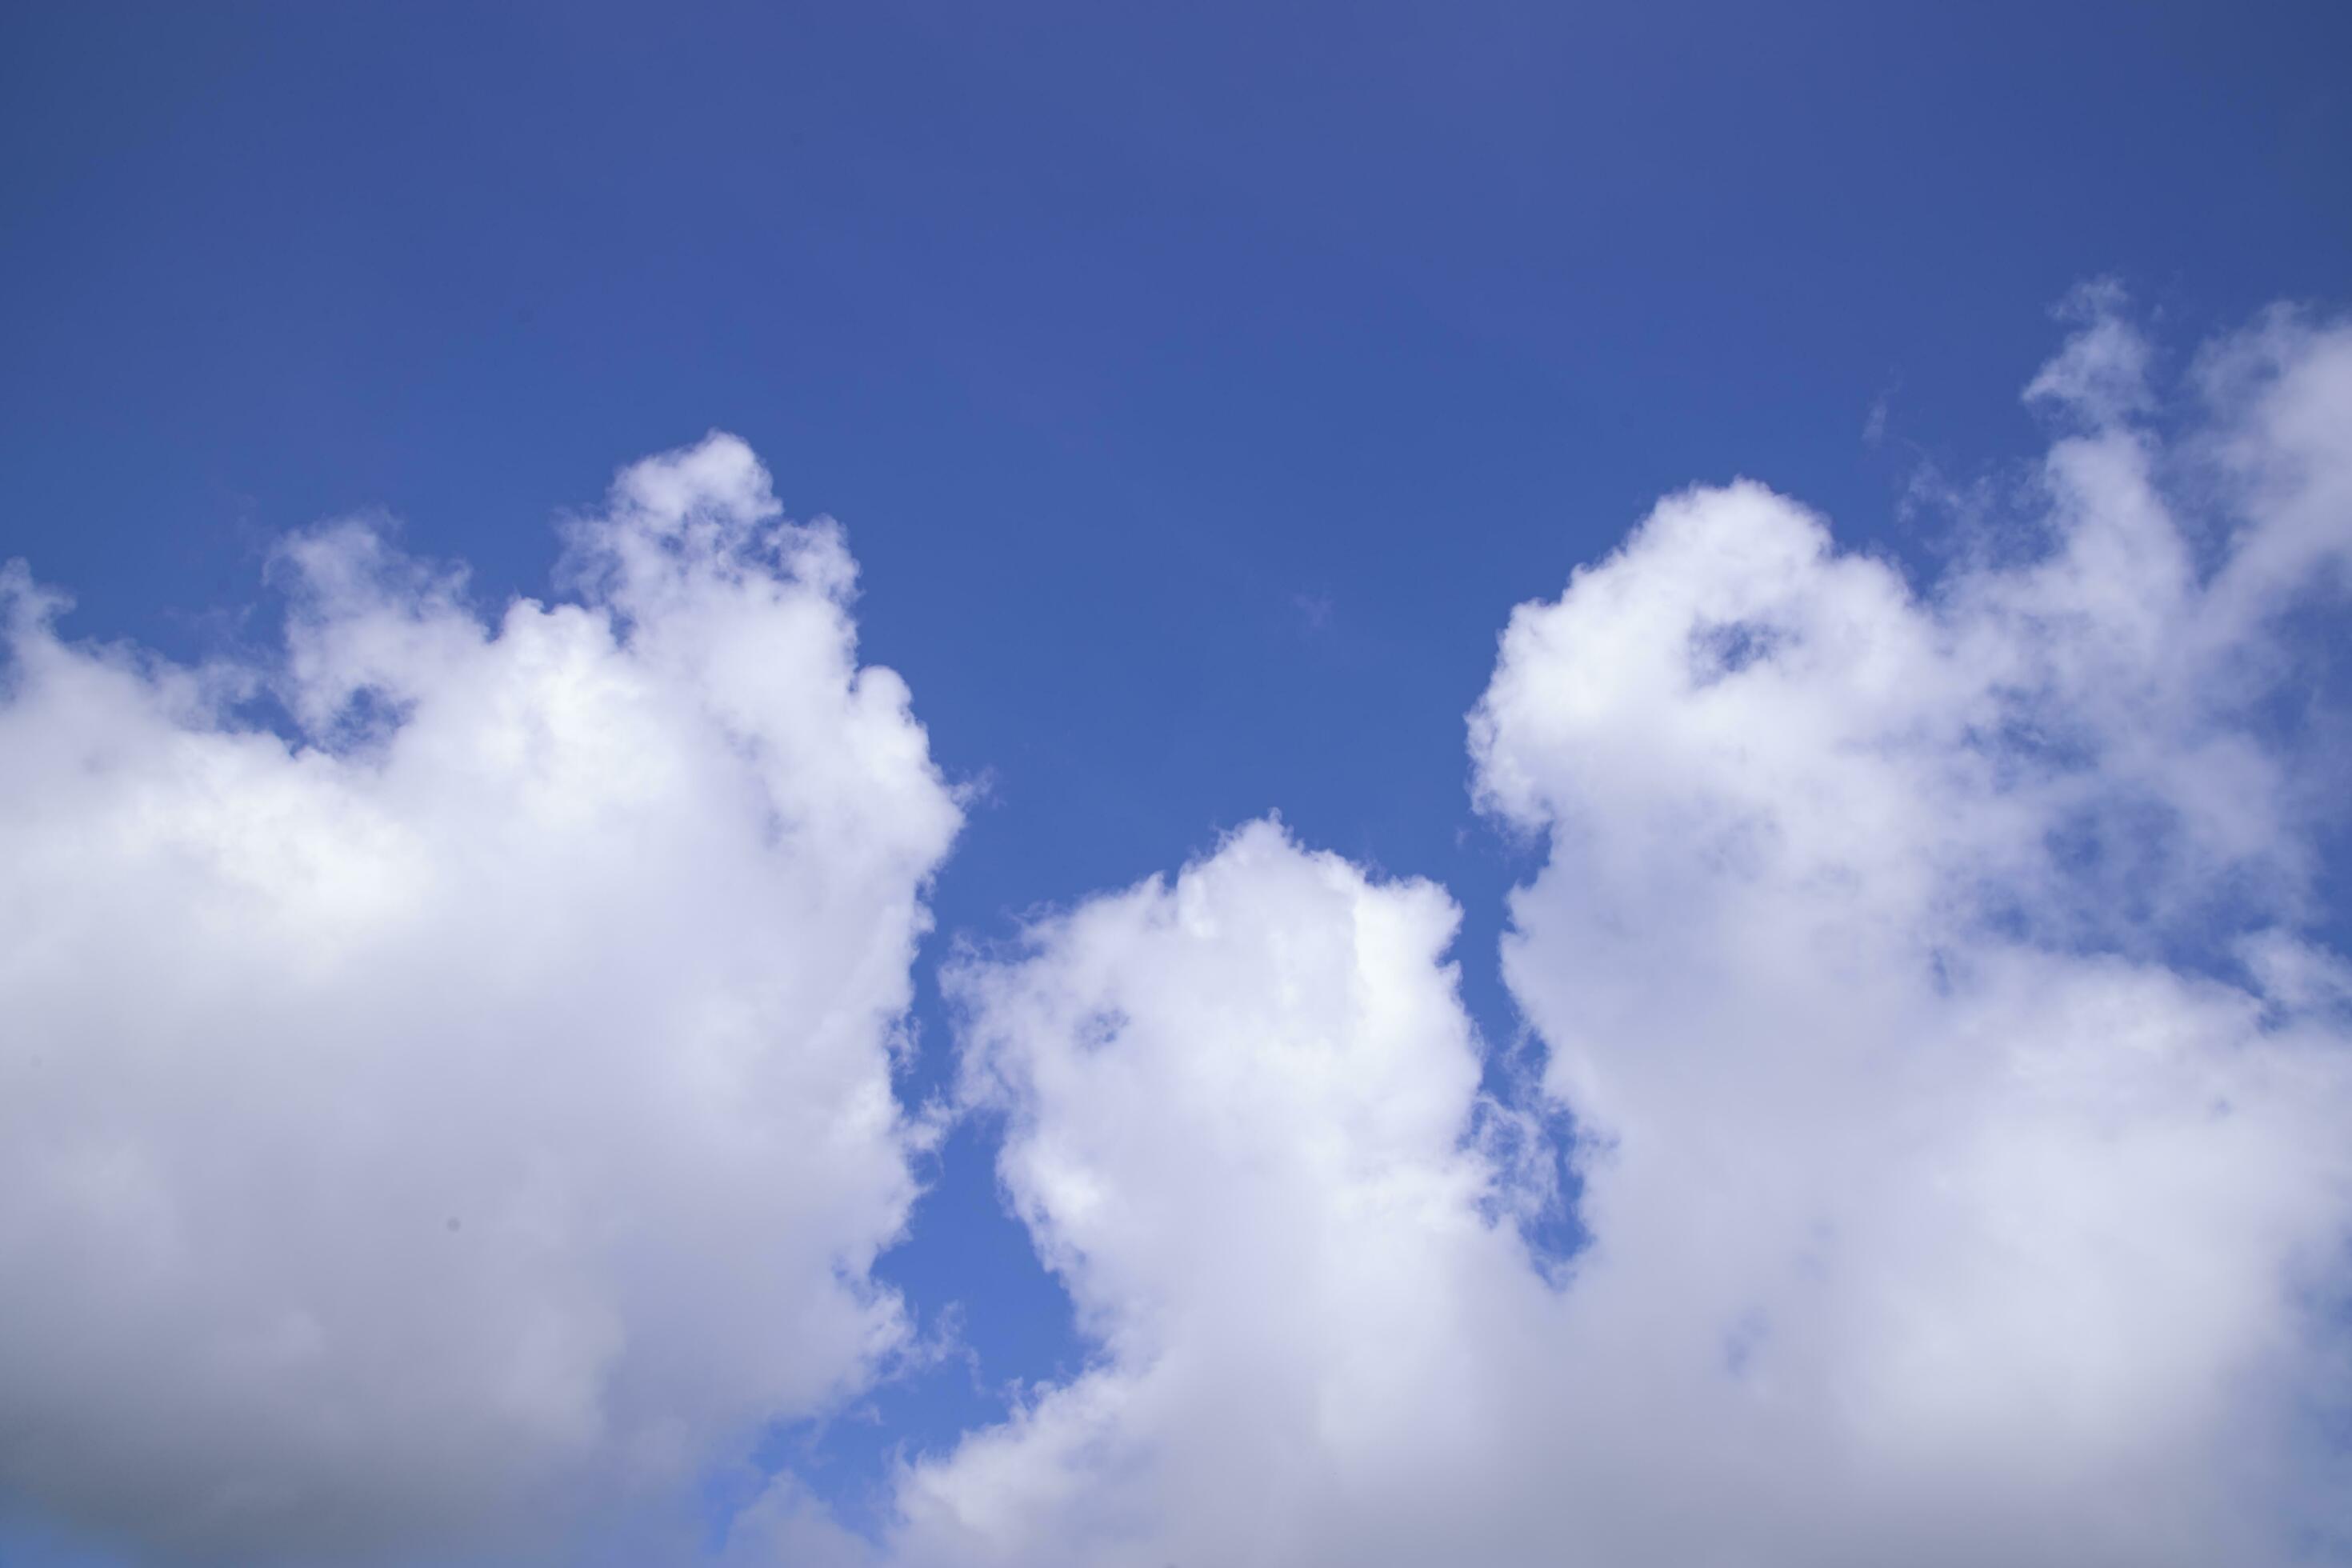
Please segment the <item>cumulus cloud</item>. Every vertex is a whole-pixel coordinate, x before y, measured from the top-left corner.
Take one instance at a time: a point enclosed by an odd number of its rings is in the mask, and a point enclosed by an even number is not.
[[[1512,616],[1469,734],[1476,800],[1540,862],[1512,899],[1503,973],[1539,1048],[1539,1079],[1509,1093],[1456,994],[1454,904],[1428,881],[1384,879],[1255,822],[1175,875],[1083,901],[951,966],[963,1110],[1000,1121],[1003,1193],[1075,1303],[1087,1363],[948,1449],[901,1463],[880,1539],[851,1533],[791,1474],[735,1519],[723,1560],[823,1568],[1244,1563],[2281,1563],[2351,1556],[2352,966],[2323,940],[2344,767],[2340,630],[2352,563],[2352,328],[2281,310],[2154,380],[2161,358],[2105,284],[2068,302],[2074,334],[2026,391],[2053,437],[2004,522],[1975,516],[1935,579],[1838,545],[1822,518],[1753,482],[1670,496],[1611,555]],[[593,1521],[670,1498],[766,1420],[826,1410],[908,1347],[905,1311],[868,1268],[908,1220],[917,1136],[890,1091],[925,887],[960,824],[896,677],[856,663],[850,558],[829,525],[784,525],[751,454],[723,437],[625,469],[603,511],[570,524],[563,604],[517,603],[486,626],[457,575],[345,524],[288,543],[283,658],[195,669],[60,638],[61,602],[11,568],[0,604],[0,1491],[178,1559],[322,1559],[548,1546],[532,1520]],[[1562,1267],[1522,1226],[1559,1192],[1530,1149],[1566,1124],[1580,1249]]]
[[[1539,1266],[1511,1221],[1528,1197],[1480,1089],[1482,1048],[1454,994],[1449,900],[1427,883],[1382,881],[1255,824],[1175,879],[1088,900],[959,972],[967,1100],[1004,1117],[1002,1180],[1097,1352],[1088,1370],[901,1475],[895,1555],[935,1563],[2280,1563],[2347,1553],[2347,1261],[2352,1229],[2352,1028],[2346,965],[2310,934],[2336,752],[2312,617],[2341,616],[2352,535],[2352,330],[2280,312],[2197,360],[2184,407],[2149,382],[2153,355],[2111,287],[2075,299],[2076,333],[2030,388],[2058,430],[2009,543],[1979,542],[1924,588],[1890,561],[1838,548],[1822,518],[1752,482],[1669,497],[1613,554],[1512,617],[1470,734],[1477,798],[1544,858],[1512,900],[1505,978],[1547,1053],[1537,1105],[1573,1116],[1584,1247],[1559,1279]]]
[[[909,1212],[911,1134],[889,1084],[928,883],[960,824],[898,677],[856,661],[852,562],[832,525],[781,522],[765,472],[740,441],[720,436],[625,469],[604,510],[569,525],[565,603],[515,602],[485,625],[456,573],[406,558],[368,526],[335,525],[288,542],[278,561],[291,605],[282,659],[193,669],[60,637],[63,603],[13,565],[0,580],[0,1490],[172,1557],[308,1560],[530,1542],[534,1521],[665,1496],[765,1420],[815,1411],[870,1377],[905,1340],[904,1310],[867,1273]]]
[[[1427,882],[1376,883],[1339,858],[1303,852],[1275,824],[1259,823],[1179,878],[1090,902],[1033,933],[1036,952],[1015,965],[967,967],[957,983],[973,1018],[965,1063],[969,1093],[1010,1119],[1001,1170],[1013,1204],[1068,1289],[1104,1363],[1069,1385],[1044,1391],[1008,1428],[971,1437],[951,1461],[914,1470],[905,1489],[909,1554],[927,1561],[1043,1563],[1311,1561],[1415,1549],[1388,1528],[1475,1472],[1495,1436],[1479,1415],[1487,1372],[1479,1342],[1538,1291],[1510,1237],[1479,1217],[1491,1173],[1461,1142],[1481,1066],[1443,955],[1457,921],[1453,904]],[[1421,1534],[1422,1560],[1448,1558],[1448,1535]]]

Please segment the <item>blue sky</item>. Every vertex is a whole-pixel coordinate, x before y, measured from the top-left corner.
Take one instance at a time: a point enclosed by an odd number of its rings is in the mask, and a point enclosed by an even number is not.
[[[857,564],[859,658],[903,675],[939,770],[971,792],[910,977],[919,1049],[895,1079],[909,1112],[951,1089],[958,1025],[940,968],[963,943],[1003,953],[1029,917],[1185,864],[1261,815],[1379,876],[1430,878],[1460,907],[1460,997],[1508,1102],[1501,1056],[1541,1009],[1503,981],[1507,894],[1543,870],[1545,824],[1480,814],[1463,722],[1494,679],[1506,617],[1613,550],[1663,494],[1747,476],[1828,515],[1841,542],[1931,577],[1953,553],[1921,483],[2010,487],[2045,458],[2049,424],[2018,395],[2071,329],[2051,311],[2086,279],[2119,279],[2164,380],[2278,300],[2341,310],[2352,250],[2352,16],[2331,5],[1192,7],[121,6],[16,6],[0,37],[0,468],[11,480],[0,551],[73,596],[68,637],[131,640],[175,659],[272,657],[279,614],[273,543],[331,517],[390,517],[405,552],[467,564],[472,604],[550,594],[557,514],[593,512],[621,465],[728,430],[759,454],[784,514],[839,518]],[[892,1455],[941,1450],[1010,1411],[1009,1387],[1066,1381],[1102,1355],[999,1191],[1002,1108],[970,1113],[914,1164],[928,1189],[877,1271],[956,1352],[770,1431],[753,1470],[788,1468],[863,1531],[887,1515]],[[2341,881],[2323,871],[2302,919],[2342,942]],[[760,1489],[739,1468],[701,1485],[714,1527]],[[60,1525],[31,1502],[24,1535],[107,1525],[104,1505]],[[1554,1248],[1578,1231],[1558,1205],[1534,1228]],[[2340,644],[2338,604],[2303,645]]]

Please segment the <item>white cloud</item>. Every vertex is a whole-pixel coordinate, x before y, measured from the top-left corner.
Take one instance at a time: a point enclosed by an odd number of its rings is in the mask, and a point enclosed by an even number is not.
[[[814,1564],[2263,1563],[2350,1553],[2352,968],[2311,936],[2344,757],[2315,653],[2338,632],[2352,549],[2352,329],[2278,311],[2191,363],[2192,416],[2151,384],[2152,351],[2105,287],[2076,297],[2077,333],[2028,390],[2059,428],[2010,545],[1980,542],[1927,591],[1758,484],[1669,497],[1614,554],[1513,616],[1471,734],[1480,804],[1545,858],[1513,901],[1504,973],[1546,1053],[1530,1104],[1494,1104],[1447,959],[1457,911],[1430,883],[1381,880],[1259,822],[1176,877],[1087,900],[954,970],[967,1107],[1003,1115],[1004,1188],[1075,1302],[1093,1359],[996,1426],[901,1468],[886,1539],[861,1541],[788,1474],[736,1521],[725,1560]],[[347,524],[289,543],[284,660],[194,670],[58,640],[58,607],[19,570],[0,582],[10,655],[0,699],[0,1489],[172,1556],[316,1560],[531,1542],[532,1521],[642,1514],[769,1418],[824,1410],[908,1346],[902,1310],[867,1270],[908,1215],[914,1142],[888,1081],[926,884],[959,826],[896,677],[855,664],[851,563],[830,526],[782,526],[751,454],[719,437],[625,471],[604,513],[572,525],[569,605],[519,603],[485,627],[461,582]],[[1557,1110],[1574,1115],[1587,1248],[1561,1273],[1511,1223],[1546,1194],[1522,1129]],[[266,690],[295,718],[296,743],[237,719]]]
[[[1442,955],[1457,921],[1450,900],[1426,882],[1376,884],[1341,858],[1302,852],[1272,823],[1258,823],[1176,879],[1095,900],[1034,932],[1034,955],[1014,965],[966,967],[956,984],[973,1017],[965,1062],[970,1093],[1009,1117],[1002,1172],[1013,1201],[1105,1352],[1102,1365],[907,1480],[904,1553],[928,1562],[1098,1563],[1449,1559],[1452,1533],[1395,1533],[1494,1458],[1485,1344],[1508,1331],[1542,1294],[1512,1235],[1479,1219],[1493,1173],[1461,1142],[1481,1066]]]
[[[579,603],[513,603],[491,627],[467,609],[458,577],[404,558],[366,526],[338,525],[289,542],[281,558],[294,605],[282,665],[187,670],[123,649],[68,644],[21,565],[0,581],[9,650],[0,721],[0,1489],[161,1553],[250,1561],[528,1541],[533,1522],[662,1496],[764,1419],[815,1410],[871,1376],[906,1334],[900,1304],[866,1275],[910,1207],[909,1136],[888,1080],[928,882],[960,823],[896,675],[855,662],[851,561],[831,524],[784,525],[750,449],[720,436],[623,471],[604,512],[572,524],[567,566]],[[299,721],[295,742],[238,720],[239,700],[268,689]]]
[[[1505,974],[1549,1052],[1543,1093],[1578,1118],[1586,1249],[1555,1291],[1507,1222],[1516,1175],[1480,1139],[1479,1053],[1443,959],[1454,913],[1425,883],[1381,883],[1260,823],[1177,879],[1090,900],[961,973],[970,1094],[1006,1115],[1003,1179],[1099,1351],[1090,1370],[901,1477],[898,1556],[935,1563],[2262,1563],[2349,1551],[2346,1300],[2352,1207],[2352,1044],[2343,963],[2303,937],[2333,753],[2313,723],[2301,616],[2341,614],[2352,522],[2352,331],[2278,315],[2201,361],[2202,413],[2185,429],[2152,426],[2147,347],[2105,289],[2031,394],[2065,425],[2041,470],[2032,549],[1958,567],[1924,595],[1888,562],[1838,550],[1820,519],[1753,483],[1670,497],[1615,554],[1514,616],[1471,734],[1481,802],[1548,847],[1544,868],[1514,897]]]

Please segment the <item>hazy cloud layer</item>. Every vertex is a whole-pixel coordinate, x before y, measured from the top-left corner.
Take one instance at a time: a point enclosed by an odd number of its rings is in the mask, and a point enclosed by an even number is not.
[[[765,473],[741,442],[720,436],[624,470],[604,513],[572,525],[565,569],[579,603],[518,602],[484,626],[454,574],[404,558],[368,527],[341,524],[288,543],[280,561],[293,605],[281,663],[193,670],[58,638],[59,605],[15,565],[0,582],[8,647],[0,727],[0,1489],[169,1555],[302,1558],[531,1540],[528,1525],[667,1496],[770,1416],[809,1411],[869,1377],[906,1333],[901,1308],[866,1274],[909,1210],[908,1132],[888,1082],[927,883],[960,823],[895,675],[855,662],[851,563],[835,530],[779,523]],[[294,717],[293,741],[240,717],[267,696]]]
[[[896,1552],[910,1562],[1013,1563],[2260,1563],[2346,1551],[2347,1247],[2352,1224],[2352,991],[2343,962],[2305,939],[2317,834],[2342,773],[2323,678],[2352,550],[2352,331],[2281,313],[2200,356],[2177,397],[2149,383],[2150,349],[2104,288],[2074,300],[2075,334],[2029,390],[2058,434],[2021,506],[1976,520],[1932,588],[1833,543],[1822,519],[1748,482],[1667,499],[1617,552],[1513,616],[1470,734],[1480,802],[1546,856],[1513,902],[1505,974],[1547,1053],[1539,1100],[1574,1114],[1587,1247],[1555,1289],[1510,1222],[1542,1193],[1515,1160],[1444,960],[1454,912],[1433,887],[1380,881],[1257,824],[1193,867],[1038,924],[1023,952],[961,971],[968,1097],[1006,1117],[1003,1180],[1100,1351],[1091,1370],[903,1476]]]

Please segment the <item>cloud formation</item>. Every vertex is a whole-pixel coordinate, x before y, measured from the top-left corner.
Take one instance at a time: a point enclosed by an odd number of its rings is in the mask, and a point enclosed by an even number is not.
[[[2069,301],[2070,339],[2026,390],[2053,437],[2032,474],[1956,525],[1933,578],[1838,545],[1822,518],[1751,481],[1667,497],[1611,556],[1511,616],[1468,734],[1475,797],[1533,856],[1500,957],[1540,1071],[1513,1089],[1458,999],[1453,900],[1248,824],[1179,874],[1086,900],[950,966],[962,1113],[999,1121],[1003,1193],[1075,1304],[1087,1363],[945,1449],[900,1461],[879,1540],[855,1534],[791,1473],[735,1520],[723,1559],[819,1568],[1300,1563],[2278,1564],[2352,1557],[2352,966],[2327,945],[2326,845],[2343,828],[2342,617],[2352,580],[2352,328],[2279,310],[2200,354],[2176,386],[2112,286]],[[625,470],[604,511],[571,526],[568,605],[516,604],[486,627],[457,578],[347,524],[289,543],[287,649],[270,667],[185,668],[58,639],[59,602],[11,573],[0,765],[0,1489],[183,1559],[546,1551],[528,1520],[621,1518],[742,1454],[761,1421],[829,1409],[906,1346],[905,1313],[868,1268],[908,1221],[918,1142],[889,1081],[926,888],[960,824],[897,678],[855,662],[851,562],[830,526],[778,524],[765,474],[740,443],[718,437]],[[1570,1203],[1585,1245],[1563,1264],[1530,1244],[1528,1219]]]
[[[547,1545],[530,1525],[664,1498],[769,1419],[816,1410],[872,1376],[907,1334],[902,1307],[866,1273],[909,1212],[911,1134],[889,1084],[927,885],[961,820],[895,674],[856,663],[852,563],[833,526],[781,523],[766,474],[741,442],[720,436],[625,469],[604,511],[571,524],[565,569],[576,603],[516,602],[485,626],[455,574],[406,558],[365,525],[338,524],[289,542],[279,559],[292,603],[283,658],[265,668],[176,668],[131,650],[61,641],[60,603],[14,565],[0,581],[7,649],[0,721],[0,1489],[169,1557],[255,1561]],[[251,720],[265,700],[291,717],[276,730]]]
[[[1444,959],[1454,910],[1429,884],[1383,881],[1258,823],[1178,877],[1087,901],[961,973],[967,1099],[1005,1117],[1002,1179],[1099,1352],[1087,1372],[903,1474],[896,1556],[918,1563],[2277,1563],[2347,1552],[2347,1267],[2352,1201],[2352,971],[2308,935],[2330,784],[2342,777],[2311,618],[2341,616],[2352,536],[2352,331],[2279,312],[2199,358],[2183,410],[2149,381],[2153,354],[2112,289],[2074,300],[2075,334],[2028,393],[2058,432],[2014,526],[1975,530],[1925,589],[1888,560],[1839,550],[1820,518],[1753,482],[1669,497],[1613,554],[1512,617],[1470,738],[1479,802],[1545,856],[1512,903],[1505,977],[1546,1053],[1536,1106],[1572,1115],[1585,1249],[1551,1279],[1511,1222],[1543,1194],[1514,1155]]]

